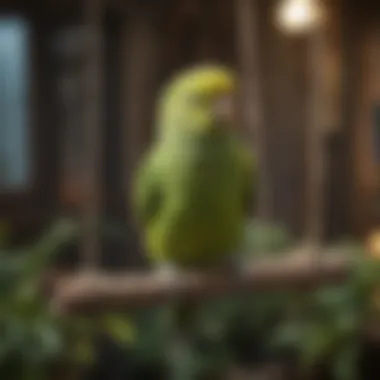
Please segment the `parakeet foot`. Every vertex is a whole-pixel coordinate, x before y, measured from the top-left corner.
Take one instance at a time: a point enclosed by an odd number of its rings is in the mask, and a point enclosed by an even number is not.
[[[181,271],[174,265],[170,263],[165,263],[158,265],[155,271],[160,281],[162,281],[168,285],[168,286],[172,286],[175,287],[178,281],[181,276]]]

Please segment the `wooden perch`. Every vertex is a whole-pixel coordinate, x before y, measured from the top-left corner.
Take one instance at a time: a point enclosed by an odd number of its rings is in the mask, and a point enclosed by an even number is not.
[[[118,310],[150,306],[170,301],[179,296],[186,298],[205,298],[237,292],[258,292],[291,289],[308,289],[321,283],[334,283],[344,280],[354,262],[341,255],[331,255],[315,263],[307,251],[285,258],[260,260],[255,261],[244,278],[226,274],[184,273],[174,287],[153,273],[147,272],[134,272],[115,275],[107,273],[76,275],[61,279],[55,289],[54,304],[61,313],[75,313],[98,312],[106,310]]]

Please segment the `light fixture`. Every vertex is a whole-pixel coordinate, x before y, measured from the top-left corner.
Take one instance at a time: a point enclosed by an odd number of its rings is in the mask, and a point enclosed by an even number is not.
[[[281,30],[287,33],[306,33],[318,27],[322,21],[323,17],[322,7],[318,0],[282,0],[276,10],[276,23]]]

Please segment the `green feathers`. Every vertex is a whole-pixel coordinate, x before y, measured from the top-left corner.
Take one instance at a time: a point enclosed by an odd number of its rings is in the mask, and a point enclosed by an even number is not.
[[[238,248],[242,238],[247,210],[248,197],[252,194],[254,165],[249,151],[235,135],[233,121],[230,112],[219,112],[226,103],[226,99],[234,98],[233,91],[236,85],[234,74],[228,69],[217,66],[204,66],[184,72],[166,87],[159,102],[157,127],[160,134],[141,164],[137,173],[134,192],[134,205],[143,229],[145,247],[151,259],[155,261],[169,261],[184,267],[207,267],[217,265]]]
[[[185,130],[195,133],[207,132],[213,125],[214,118],[212,106],[212,102],[219,97],[228,94],[232,94],[236,86],[236,79],[234,73],[229,69],[225,67],[214,65],[205,65],[193,68],[180,73],[164,87],[158,102],[157,115],[157,127],[161,137]]]

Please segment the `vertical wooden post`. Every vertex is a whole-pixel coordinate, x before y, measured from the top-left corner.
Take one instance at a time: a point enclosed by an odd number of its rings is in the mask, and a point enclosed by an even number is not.
[[[151,127],[154,100],[156,95],[157,77],[157,71],[159,67],[158,56],[159,37],[155,28],[155,20],[158,11],[152,3],[148,2],[139,3],[129,2],[127,21],[123,33],[123,66],[124,70],[122,103],[122,128],[123,134],[121,138],[122,150],[124,155],[121,175],[125,180],[125,185],[127,220],[132,230],[135,222],[130,212],[130,187],[136,166],[148,141]]]
[[[102,162],[102,110],[103,104],[101,96],[102,90],[102,78],[103,74],[102,59],[103,38],[102,33],[102,0],[85,0],[84,5],[85,31],[85,58],[83,78],[84,79],[83,110],[84,138],[84,157],[85,195],[83,201],[83,264],[86,269],[95,269],[98,263],[100,254],[99,229],[101,214],[101,187],[103,163]]]
[[[306,178],[306,226],[305,235],[307,243],[317,247],[322,243],[325,234],[326,210],[327,203],[326,194],[326,180],[330,170],[326,155],[325,144],[327,135],[339,127],[341,112],[341,94],[339,90],[341,86],[341,67],[337,50],[339,43],[339,33],[331,28],[338,20],[333,18],[333,5],[331,2],[325,7],[326,17],[321,27],[314,31],[310,38],[310,71],[311,83],[309,104],[310,122],[307,127],[305,144],[307,161]]]
[[[258,205],[258,212],[260,218],[267,219],[271,218],[273,211],[273,199],[267,162],[268,158],[266,152],[265,123],[264,119],[262,77],[260,70],[260,41],[259,26],[258,22],[260,9],[258,0],[236,0],[236,19],[237,35],[238,57],[240,62],[243,110],[243,122],[246,128],[252,133],[254,149],[258,156],[260,175],[260,183]]]
[[[126,25],[124,35],[124,49],[125,75],[123,103],[124,112],[124,122],[123,129],[125,133],[124,137],[121,142],[123,145],[125,168],[131,173],[134,169],[142,151],[147,142],[149,128],[150,116],[153,112],[151,95],[156,78],[155,72],[157,65],[156,47],[157,47],[156,35],[152,24],[152,20],[143,11],[131,11],[130,22]],[[129,187],[129,178],[124,171],[127,182],[125,186]]]
[[[321,118],[325,110],[323,106],[324,102],[323,95],[323,76],[322,68],[324,64],[323,56],[325,45],[325,40],[323,32],[319,31],[314,32],[310,39],[310,63],[311,83],[309,104],[310,118],[310,122],[307,126],[305,146],[307,163],[306,168],[306,226],[305,236],[308,244],[314,246],[318,246],[322,239],[323,233],[324,205],[324,163],[323,139]]]

